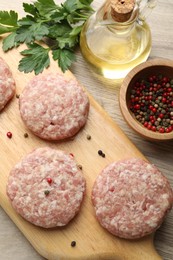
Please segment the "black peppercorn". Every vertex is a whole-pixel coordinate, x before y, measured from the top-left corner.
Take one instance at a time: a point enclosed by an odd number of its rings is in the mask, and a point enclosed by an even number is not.
[[[82,169],[82,165],[78,165],[78,167],[81,171]]]
[[[101,157],[103,153],[102,150],[98,150],[98,153]]]
[[[71,247],[75,247],[76,245],[76,241],[72,241],[71,243]]]
[[[28,138],[28,133],[25,133],[24,136],[26,138]]]
[[[98,153],[101,157],[105,158],[105,155],[102,150],[98,150]]]
[[[49,195],[50,191],[49,190],[45,190],[44,193],[46,196]]]
[[[91,135],[87,135],[87,140],[90,140],[91,139]]]

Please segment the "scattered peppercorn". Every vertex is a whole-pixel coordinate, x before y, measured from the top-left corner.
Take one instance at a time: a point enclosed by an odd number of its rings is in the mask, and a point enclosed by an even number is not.
[[[104,158],[105,158],[105,154],[103,152],[101,156]]]
[[[19,99],[20,95],[18,94],[16,94],[16,98]]]
[[[82,169],[82,165],[78,165],[78,167],[81,171]]]
[[[28,138],[29,134],[28,136],[28,133],[24,133],[24,137],[27,138]]]
[[[48,178],[46,179],[49,184],[53,183],[52,182],[52,178]]]
[[[98,150],[98,153],[101,157],[103,152],[102,151],[102,150]]]
[[[49,195],[50,191],[49,190],[45,190],[44,193],[46,196]]]
[[[72,241],[71,243],[71,247],[75,247],[76,245],[76,241]]]
[[[12,133],[11,132],[7,132],[7,134],[6,134],[9,139],[13,138],[12,137]]]
[[[104,158],[105,158],[105,155],[102,150],[98,150],[98,154]]]
[[[91,135],[87,135],[87,139],[90,140],[91,140]]]
[[[143,79],[136,82],[133,87],[130,94],[130,109],[133,113],[136,119],[148,129],[154,132],[158,131],[160,133],[169,133],[173,131],[173,124],[170,123],[173,119],[173,79],[169,79],[169,78],[162,75],[150,75],[147,79]]]

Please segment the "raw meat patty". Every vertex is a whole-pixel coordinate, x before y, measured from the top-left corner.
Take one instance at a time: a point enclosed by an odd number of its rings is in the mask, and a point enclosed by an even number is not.
[[[4,60],[0,57],[0,111],[4,108],[8,101],[14,96],[15,90],[15,82],[12,76],[12,74],[9,67]]]
[[[47,228],[66,225],[79,211],[83,198],[86,184],[83,176],[72,156],[62,151],[46,147],[44,148],[38,148],[29,154],[11,170],[7,185],[7,193],[15,210],[24,218],[35,225]]]
[[[173,202],[173,193],[168,181],[155,166],[140,159],[133,158],[126,160],[112,163],[105,168],[98,176],[93,187],[92,194],[92,199],[98,220],[103,227],[116,236],[128,239],[133,239],[140,238],[153,232],[160,226],[167,212],[171,209]]]
[[[51,140],[59,140],[71,137],[77,133],[80,129],[86,122],[88,116],[89,106],[89,101],[87,96],[78,82],[74,79],[67,79],[61,74],[57,74],[50,73],[46,75],[39,75],[34,77],[25,88],[23,92],[20,97],[20,108],[21,116],[27,127],[34,133],[38,136],[44,139]]]

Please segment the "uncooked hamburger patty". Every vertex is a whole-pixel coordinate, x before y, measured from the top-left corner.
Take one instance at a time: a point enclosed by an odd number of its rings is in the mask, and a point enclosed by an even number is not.
[[[77,165],[72,156],[60,150],[57,150],[46,147],[44,148],[38,148],[29,154],[11,170],[7,185],[7,193],[15,210],[24,218],[28,221],[38,226],[48,228],[66,225],[79,211],[83,198],[85,190],[85,180],[77,166]]]
[[[140,238],[153,232],[160,226],[167,212],[171,209],[173,202],[173,193],[168,181],[155,166],[140,159],[133,158],[126,160],[112,163],[105,168],[98,176],[93,187],[92,194],[92,200],[96,212],[96,216],[101,225],[113,234],[119,237],[130,239]]]
[[[12,76],[12,74],[9,67],[4,60],[0,57],[0,111],[4,108],[8,101],[14,96],[15,90],[15,82]]]
[[[40,137],[44,139],[51,140],[59,140],[71,137],[77,133],[86,122],[88,114],[89,108],[89,101],[87,95],[79,84],[76,79],[66,79],[64,75],[56,73],[56,74],[50,73],[46,75],[39,75],[34,77],[28,84],[24,89],[20,97],[20,108],[21,116],[27,127],[34,133]]]

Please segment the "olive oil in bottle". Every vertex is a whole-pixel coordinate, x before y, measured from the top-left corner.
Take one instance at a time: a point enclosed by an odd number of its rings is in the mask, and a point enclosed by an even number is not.
[[[144,19],[143,20],[139,19],[140,16],[139,7],[133,0],[134,5],[133,10],[128,11],[128,17],[124,13],[123,8],[126,1],[119,0],[120,7],[118,7],[118,11],[122,9],[122,13],[117,14],[117,11],[115,7],[110,4],[115,1],[108,0],[98,11],[90,17],[83,27],[80,38],[80,45],[82,54],[91,66],[92,70],[106,78],[111,79],[121,79],[125,77],[130,70],[148,58],[151,48],[151,34],[150,29]],[[115,0],[116,4],[119,1]]]

